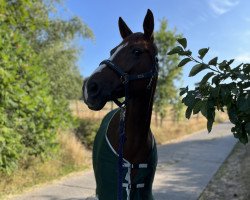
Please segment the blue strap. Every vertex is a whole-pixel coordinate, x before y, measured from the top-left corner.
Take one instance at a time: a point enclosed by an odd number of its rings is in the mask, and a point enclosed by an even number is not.
[[[123,84],[125,84],[129,81],[137,80],[142,79],[146,79],[154,77],[156,74],[157,76],[157,71],[155,69],[148,72],[147,72],[140,74],[134,74],[130,75],[126,73],[119,67],[115,65],[112,61],[108,60],[105,60],[101,62],[100,65],[102,64],[106,64],[109,68],[115,71],[123,80],[122,79]]]
[[[113,70],[120,76],[124,76],[127,74],[125,73],[118,67],[113,63],[111,62],[113,61],[107,60],[103,60],[100,64],[100,65],[105,64]]]
[[[123,198],[122,192],[123,190],[123,185],[122,187],[123,181],[123,148],[125,141],[126,138],[125,133],[125,114],[126,108],[122,106],[120,116],[119,133],[119,138],[118,155],[119,155],[118,160],[118,194],[117,192],[118,196],[117,195],[118,200],[122,200]]]

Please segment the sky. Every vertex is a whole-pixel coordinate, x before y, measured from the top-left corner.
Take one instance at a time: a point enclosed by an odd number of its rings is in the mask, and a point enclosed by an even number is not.
[[[108,58],[110,50],[121,42],[118,26],[118,18],[121,16],[133,32],[143,32],[142,23],[148,8],[152,10],[155,20],[155,31],[159,30],[160,19],[167,18],[169,25],[168,30],[175,29],[186,37],[188,42],[188,48],[196,55],[199,48],[209,47],[210,50],[206,57],[209,60],[218,55],[220,61],[228,59],[236,58],[236,64],[242,62],[250,62],[250,0],[128,0],[124,1],[112,0],[66,0],[64,4],[64,10],[59,14],[65,17],[79,16],[93,32],[95,37],[94,40],[80,40],[76,42],[84,49],[80,55],[78,63],[81,74],[85,77],[90,75],[98,66],[101,61]],[[196,77],[188,77],[191,66],[189,65],[183,68],[183,86],[191,85],[200,80],[205,72],[197,75]]]

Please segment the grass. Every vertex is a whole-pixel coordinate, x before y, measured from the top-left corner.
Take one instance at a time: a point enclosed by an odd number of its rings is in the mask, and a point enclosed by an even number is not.
[[[170,121],[165,123],[161,126],[158,126],[158,127],[154,125],[152,126],[152,130],[158,144],[163,144],[172,140],[181,138],[182,137],[195,132],[206,128],[206,122],[205,118],[202,117],[202,118],[187,120],[179,122],[178,124]]]
[[[8,195],[17,194],[22,192],[26,189],[38,184],[46,183],[64,176],[72,172],[83,171],[81,170],[89,169],[91,165],[91,152],[82,146],[82,145],[76,138],[73,133],[69,132],[65,133],[66,132],[58,134],[58,139],[60,146],[59,154],[54,157],[56,158],[43,162],[36,158],[31,158],[24,163],[22,163],[20,169],[9,175],[4,174],[0,174],[1,178],[0,183],[0,199],[6,199]]]
[[[171,141],[172,140],[178,139],[198,131],[207,129],[207,121],[205,117],[196,115],[196,116],[191,117],[189,120],[185,119],[180,120],[178,123],[174,122],[170,120],[166,120],[162,125],[163,126],[156,126],[156,124],[155,123],[151,123],[152,130],[158,144],[163,144]],[[228,119],[226,114],[217,112],[216,114],[215,123],[216,124],[224,122]]]

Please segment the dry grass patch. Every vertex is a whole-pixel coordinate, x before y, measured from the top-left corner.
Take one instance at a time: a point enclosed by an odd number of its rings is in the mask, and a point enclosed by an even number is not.
[[[151,127],[157,141],[157,143],[162,144],[171,140],[180,138],[184,136],[200,130],[206,129],[207,125],[207,121],[201,114],[193,116],[188,121],[184,116],[185,111],[184,109],[181,120],[177,123],[173,121],[174,111],[170,108],[168,108],[168,113],[167,117],[163,121],[162,126],[156,126],[155,113],[152,113]],[[74,116],[83,119],[97,119],[101,120],[111,109],[118,106],[112,105],[109,101],[101,111],[96,112],[89,109],[87,107],[83,102],[77,101],[70,101],[70,107]],[[229,119],[226,113],[216,111],[215,123],[221,123]],[[160,123],[160,119],[158,119],[158,123]]]
[[[61,146],[61,156],[62,162],[76,166],[80,166],[84,164],[86,165],[90,165],[91,163],[91,152],[84,147],[81,143],[75,136],[74,134],[69,132],[70,133],[64,133],[59,135],[59,142]]]
[[[162,126],[156,126],[154,120],[152,120],[151,127],[154,134],[157,142],[158,144],[162,144],[168,142],[172,140],[181,138],[190,134],[194,133],[198,131],[205,130],[207,129],[207,119],[201,115],[197,116],[197,115],[192,117],[192,118],[188,120],[186,119],[182,119],[181,121],[177,123],[170,120],[167,120],[163,122]],[[224,122],[228,120],[228,117],[226,113],[218,112],[216,112],[215,122],[214,125],[218,123],[220,123]]]
[[[152,130],[155,136],[156,140],[158,144],[162,144],[170,141],[176,139],[180,138],[187,135],[206,128],[206,119],[203,117],[197,118],[199,119],[194,118],[190,120],[185,120],[178,123],[176,123],[169,121],[162,124],[164,125],[157,127],[153,124],[152,126]]]
[[[37,158],[30,158],[24,162],[20,164],[20,167],[17,171],[10,175],[0,174],[1,177],[0,182],[0,199],[6,199],[8,195],[12,194],[17,194],[22,192],[26,189],[38,184],[40,184],[54,180],[64,176],[72,172],[81,171],[85,169],[90,168],[91,158],[91,152],[86,149],[76,138],[73,133],[69,132],[66,132],[58,134],[59,147],[60,146],[58,154],[54,155],[53,159],[43,162]]]

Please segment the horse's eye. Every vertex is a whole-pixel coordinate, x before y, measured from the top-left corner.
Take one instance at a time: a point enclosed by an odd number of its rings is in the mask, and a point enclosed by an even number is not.
[[[133,52],[133,54],[137,57],[141,55],[142,54],[142,50],[138,49],[134,49]]]

